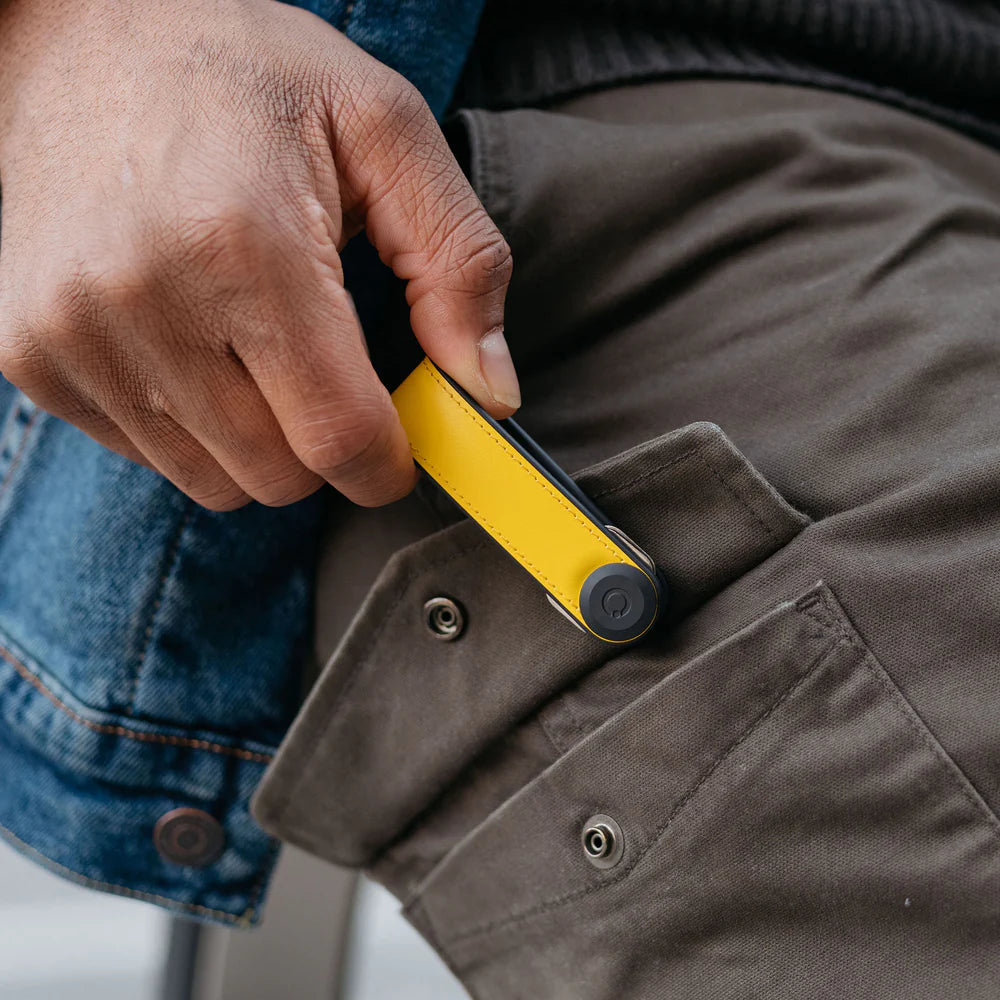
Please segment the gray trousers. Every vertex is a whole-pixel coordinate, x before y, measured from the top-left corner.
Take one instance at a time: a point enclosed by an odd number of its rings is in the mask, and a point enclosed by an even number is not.
[[[663,569],[674,595],[669,619],[650,641],[621,654],[576,631],[549,607],[539,586],[473,524],[456,520],[430,489],[384,511],[346,511],[332,523],[324,555],[317,638],[326,665],[256,799],[257,817],[280,836],[336,863],[365,867],[402,899],[408,916],[480,1000],[651,998],[997,998],[1000,976],[1000,154],[920,118],[843,95],[764,84],[677,81],[608,90],[545,111],[467,112],[473,181],[516,255],[506,328],[523,381],[522,423],[562,464]],[[625,850],[613,868],[596,868],[581,847],[581,832],[594,813],[612,817]],[[442,643],[424,623],[424,601],[448,595],[464,612],[458,639]]]

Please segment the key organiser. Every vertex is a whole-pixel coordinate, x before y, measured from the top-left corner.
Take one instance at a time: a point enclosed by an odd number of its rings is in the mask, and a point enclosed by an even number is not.
[[[637,641],[649,632],[666,605],[666,585],[651,558],[622,531],[611,523],[575,483],[512,419],[496,421],[426,357],[391,395],[409,439],[414,459],[454,500],[544,587],[551,603],[576,626],[609,643],[625,644]]]

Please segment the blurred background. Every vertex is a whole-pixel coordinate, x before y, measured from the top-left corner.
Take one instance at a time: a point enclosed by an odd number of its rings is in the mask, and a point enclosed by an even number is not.
[[[53,875],[0,843],[0,1000],[334,1000],[461,1000],[468,997],[443,964],[400,914],[398,902],[379,886],[289,848],[283,850],[262,925],[249,933],[176,919],[151,905],[88,890]]]

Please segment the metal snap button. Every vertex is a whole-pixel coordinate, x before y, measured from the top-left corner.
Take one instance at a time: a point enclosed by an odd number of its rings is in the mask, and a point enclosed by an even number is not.
[[[464,631],[466,620],[464,612],[458,602],[443,596],[439,596],[426,601],[423,606],[424,618],[426,627],[432,636],[443,641],[451,641],[457,639]]]
[[[202,810],[191,808],[178,808],[167,813],[160,818],[154,829],[153,838],[156,849],[166,861],[191,867],[205,867],[217,860],[224,851],[226,839],[222,826],[215,818]]]
[[[583,828],[581,835],[581,841],[585,855],[590,863],[599,869],[610,869],[619,863],[624,853],[624,837],[619,824],[609,816],[602,814],[597,814],[588,819]]]

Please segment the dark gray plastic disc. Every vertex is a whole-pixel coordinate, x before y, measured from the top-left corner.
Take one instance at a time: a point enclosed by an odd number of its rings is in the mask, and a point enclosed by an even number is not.
[[[607,564],[593,571],[584,582],[580,596],[581,611],[585,622],[594,633],[606,640],[624,642],[640,637],[649,627],[657,615],[657,592],[648,576],[636,567],[626,564]]]

